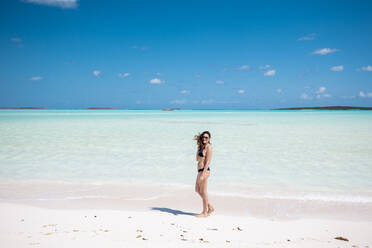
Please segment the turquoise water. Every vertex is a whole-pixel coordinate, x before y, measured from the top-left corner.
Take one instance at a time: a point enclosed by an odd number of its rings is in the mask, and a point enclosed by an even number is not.
[[[196,173],[196,146],[193,136],[199,132],[209,130],[212,135],[213,156],[209,184],[220,189],[231,186],[252,188],[338,192],[356,192],[360,194],[372,192],[372,111],[229,111],[225,110],[207,111],[186,110],[176,111],[144,110],[0,110],[0,182],[32,180],[87,183],[124,182],[194,185]]]

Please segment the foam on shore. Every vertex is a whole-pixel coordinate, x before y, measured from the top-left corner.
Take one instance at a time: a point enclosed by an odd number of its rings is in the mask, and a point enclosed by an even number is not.
[[[200,197],[195,193],[193,186],[168,184],[98,183],[85,184],[54,182],[30,181],[18,182],[0,182],[0,202],[20,203],[40,207],[76,209],[93,207],[101,209],[111,209],[146,210],[156,207],[171,207],[198,212],[201,207]],[[272,189],[236,186],[235,188],[231,185],[222,191],[220,186],[210,187],[209,197],[220,213],[231,215],[250,216],[280,219],[323,218],[351,220],[372,220],[372,196],[367,192],[359,195],[355,193],[347,195],[343,192],[309,192],[290,190],[285,191]]]

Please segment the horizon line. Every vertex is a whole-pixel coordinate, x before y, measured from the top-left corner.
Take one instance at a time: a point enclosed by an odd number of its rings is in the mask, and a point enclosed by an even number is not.
[[[325,106],[316,106],[306,107],[302,106],[298,107],[285,107],[277,108],[279,107],[271,108],[232,108],[234,109],[228,108],[170,108],[172,107],[164,108],[126,108],[104,107],[81,107],[63,108],[55,107],[57,108],[41,107],[32,107],[28,106],[20,107],[0,107],[0,110],[159,110],[164,111],[187,110],[296,110],[318,108],[363,108],[372,108],[372,106],[365,107],[359,106],[334,105],[329,105]]]

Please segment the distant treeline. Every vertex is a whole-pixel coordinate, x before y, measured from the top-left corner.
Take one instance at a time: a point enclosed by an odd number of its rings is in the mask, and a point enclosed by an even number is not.
[[[323,107],[298,107],[288,108],[284,108],[272,109],[275,110],[372,110],[372,107],[362,107],[344,106],[327,106]]]
[[[42,107],[0,107],[0,109],[45,109]]]
[[[273,110],[372,110],[372,107],[364,107],[344,106],[326,106],[324,107],[298,107],[282,108],[270,109]],[[0,109],[45,109],[47,108],[41,107],[0,107]],[[120,111],[120,108],[100,107],[89,107],[84,109],[93,110],[108,110],[119,109]],[[163,108],[162,111],[168,111],[181,110],[180,108]],[[85,108],[80,108],[83,109]]]

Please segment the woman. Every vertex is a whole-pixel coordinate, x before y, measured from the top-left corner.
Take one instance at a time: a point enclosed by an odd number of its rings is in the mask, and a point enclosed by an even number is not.
[[[209,203],[208,199],[207,188],[207,180],[210,174],[210,170],[209,166],[212,156],[212,148],[210,142],[211,135],[208,131],[204,131],[203,133],[195,136],[194,138],[197,142],[198,148],[196,154],[196,159],[198,162],[198,172],[196,180],[195,191],[201,196],[203,203],[203,212],[195,217],[208,217],[214,210],[213,206]]]

